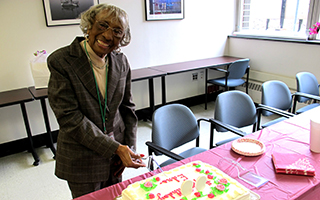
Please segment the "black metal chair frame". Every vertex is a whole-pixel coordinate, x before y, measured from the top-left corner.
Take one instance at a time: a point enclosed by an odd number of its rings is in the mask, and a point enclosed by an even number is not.
[[[148,147],[148,154],[149,156],[156,152],[163,154],[173,159],[178,160],[184,159],[183,157],[174,153],[155,144],[150,141],[148,141],[145,143]],[[212,133],[213,131],[213,125],[210,120],[211,119],[201,118],[197,120],[198,127],[200,130],[200,125],[201,121],[203,121],[211,123],[210,125],[210,129]],[[196,139],[196,147],[199,147],[200,145],[200,134]],[[153,170],[153,165],[151,162],[150,169]]]
[[[315,101],[320,101],[320,96],[317,96],[305,93],[299,92],[295,92],[293,95],[293,104],[292,113],[295,113],[296,111],[296,109],[299,95],[300,96],[305,97],[311,99]]]
[[[221,122],[215,119],[211,118],[209,119],[205,118],[201,118],[197,120],[198,125],[199,129],[200,127],[201,122],[209,122],[210,124],[210,142],[209,147],[210,149],[214,147],[213,143],[213,139],[215,126],[220,126],[227,130],[232,132],[242,137],[246,135],[248,135],[247,134],[238,128],[235,127]],[[148,141],[145,143],[148,147],[148,154],[151,155],[156,151],[172,159],[179,161],[185,159],[185,158],[181,156],[155,144],[150,141]],[[258,115],[258,121],[257,125],[259,128],[260,124],[261,110],[264,109],[279,115],[281,115],[289,118],[290,117],[294,116],[294,114],[274,108],[263,105],[259,105],[257,109]],[[196,140],[196,147],[199,147],[200,143],[200,135]],[[154,168],[153,164],[151,162],[150,167],[152,171]]]
[[[228,69],[230,65],[229,66],[228,64],[227,69],[217,68],[209,68],[210,70],[214,70],[225,73],[225,91],[226,91],[230,90],[228,88],[227,82],[228,84],[228,78],[230,71],[229,73]],[[246,73],[244,74],[247,74],[246,79],[246,93],[248,94],[249,77],[250,66],[248,66],[247,70],[246,68]],[[206,80],[205,97],[205,109],[207,109],[207,102],[208,100],[207,101],[208,95],[208,88],[207,83],[208,83],[207,81],[209,80]]]
[[[292,113],[275,108],[274,108],[260,104],[259,103],[256,107],[257,113],[256,112],[257,118],[257,123],[255,124],[253,124],[253,132],[254,132],[261,129],[260,126],[262,111],[262,110],[266,110],[273,113],[287,118],[295,116]],[[215,126],[220,126],[225,129],[242,137],[249,134],[244,132],[238,128],[221,122],[215,119],[210,119],[211,122],[214,123]],[[213,145],[214,134],[214,130],[211,130],[210,133],[210,149],[215,147],[217,146]]]

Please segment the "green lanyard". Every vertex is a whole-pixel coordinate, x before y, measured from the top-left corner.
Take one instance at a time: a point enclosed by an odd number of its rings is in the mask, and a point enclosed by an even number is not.
[[[102,107],[100,98],[100,94],[96,78],[93,68],[93,65],[90,57],[87,51],[86,45],[86,41],[84,41],[84,45],[85,51],[89,59],[90,66],[91,66],[94,77],[98,98],[102,119],[104,131],[105,134],[106,132],[106,125],[105,127],[106,115],[107,99],[107,91],[108,75],[108,65],[106,62],[106,80],[105,95],[105,99],[104,110]]]

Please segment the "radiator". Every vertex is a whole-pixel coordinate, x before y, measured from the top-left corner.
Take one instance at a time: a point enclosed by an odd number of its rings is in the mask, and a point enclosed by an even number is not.
[[[262,82],[254,81],[249,81],[248,89],[248,93],[249,95],[255,103],[261,103],[261,88]],[[243,85],[236,87],[236,89],[244,92],[246,91],[246,84],[243,84]]]
[[[261,103],[261,96],[262,82],[257,81],[249,80],[248,91],[249,96],[252,98],[255,103]],[[297,109],[298,109],[302,107],[307,105],[305,104],[309,104],[313,103],[313,100],[309,100],[309,101],[302,103],[298,103],[297,105]],[[243,85],[236,87],[236,89],[245,92],[246,90],[246,84],[244,83]],[[291,89],[290,90],[292,94],[295,92],[297,92]]]

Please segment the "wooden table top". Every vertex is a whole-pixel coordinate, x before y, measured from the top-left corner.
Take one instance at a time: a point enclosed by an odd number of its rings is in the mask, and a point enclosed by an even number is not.
[[[219,57],[203,59],[196,60],[170,64],[151,67],[149,68],[154,69],[161,71],[166,72],[169,74],[181,73],[184,72],[193,70],[206,68],[211,67],[216,67],[230,64],[237,60],[244,59],[242,58],[226,56],[222,56],[220,57]]]
[[[33,86],[31,87],[28,88],[28,89],[35,99],[47,98],[48,96],[48,90],[47,88],[35,89],[35,87]]]
[[[11,106],[9,105],[20,104],[18,103],[33,101],[34,99],[33,97],[27,88],[20,88],[22,89],[17,89],[8,91],[0,92],[0,107]]]
[[[142,68],[140,69],[134,69],[132,70],[132,74],[131,78],[132,82],[141,80],[146,79],[158,77],[167,75],[166,74],[166,72],[161,71],[149,68]]]

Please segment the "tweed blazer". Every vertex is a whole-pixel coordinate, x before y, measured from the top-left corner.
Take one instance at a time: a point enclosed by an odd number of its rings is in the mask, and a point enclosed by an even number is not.
[[[48,97],[50,105],[57,119],[59,126],[59,131],[57,144],[56,165],[55,173],[58,177],[71,182],[83,183],[104,181],[108,180],[111,160],[120,143],[122,144],[135,147],[136,142],[137,118],[135,114],[135,106],[132,101],[131,86],[131,73],[130,66],[125,55],[121,53],[112,52],[108,54],[109,63],[108,68],[107,103],[106,116],[106,123],[107,133],[103,133],[103,124],[93,72],[87,57],[80,44],[84,37],[77,37],[70,45],[62,48],[52,53],[47,60],[48,66],[51,73],[48,88]],[[100,98],[102,109],[104,106],[104,99],[100,93]],[[110,132],[114,134],[115,140],[109,137]]]

